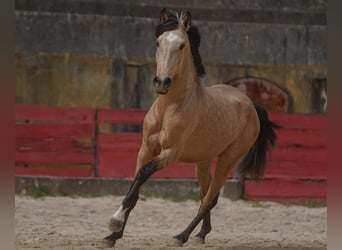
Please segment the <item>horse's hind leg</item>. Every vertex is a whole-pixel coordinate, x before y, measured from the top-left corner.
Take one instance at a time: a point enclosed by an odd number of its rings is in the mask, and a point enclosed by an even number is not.
[[[196,170],[196,174],[200,187],[201,198],[203,199],[205,196],[208,190],[211,181],[210,168],[211,161],[206,161],[208,162],[202,162],[197,164]],[[207,234],[211,231],[211,226],[210,211],[204,216],[201,228],[198,234],[196,234],[195,238],[196,242],[204,244],[203,243],[205,242],[205,238]]]
[[[172,245],[177,246],[182,246],[188,239],[190,235],[195,228],[200,222],[202,220],[209,214],[210,214],[210,210],[217,204],[218,197],[218,193],[214,199],[213,199],[211,204],[209,205],[211,206],[203,207],[202,204],[196,216],[195,217],[185,230],[179,234],[173,237],[173,241],[171,243]]]
[[[203,219],[210,214],[210,210],[217,204],[219,193],[229,172],[238,160],[244,153],[239,153],[234,150],[230,149],[226,154],[219,157],[216,167],[214,176],[210,183],[208,190],[202,201],[199,211],[195,217],[185,230],[178,235],[174,236],[174,240],[171,244],[180,246],[187,241],[190,235],[194,229],[200,222]]]

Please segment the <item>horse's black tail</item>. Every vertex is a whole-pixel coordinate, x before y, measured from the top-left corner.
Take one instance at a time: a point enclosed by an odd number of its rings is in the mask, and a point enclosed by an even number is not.
[[[267,151],[270,143],[274,147],[276,144],[276,140],[277,138],[273,128],[280,128],[280,126],[274,123],[268,119],[268,114],[266,110],[260,106],[254,104],[257,113],[259,118],[260,126],[260,131],[257,139],[255,143],[248,153],[244,157],[240,163],[238,167],[240,173],[243,178],[247,175],[252,178],[258,181],[263,178],[264,171],[266,163],[267,155]]]

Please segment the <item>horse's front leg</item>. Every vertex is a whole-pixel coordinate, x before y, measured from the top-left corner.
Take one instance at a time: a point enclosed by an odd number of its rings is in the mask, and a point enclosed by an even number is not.
[[[139,191],[142,184],[146,182],[149,177],[158,170],[158,165],[156,160],[153,160],[148,163],[139,169],[131,186],[120,207],[114,214],[109,223],[109,229],[114,232],[105,238],[108,244],[113,246],[115,243],[115,241],[123,236],[123,232],[130,212],[135,206],[139,197]]]
[[[130,212],[134,208],[139,197],[139,191],[142,184],[146,182],[151,175],[157,171],[167,166],[176,162],[179,158],[179,154],[177,150],[171,148],[169,149],[162,150],[160,154],[151,161],[146,164],[137,170],[137,172],[132,184],[120,207],[114,214],[109,223],[109,228],[113,233],[105,238],[105,240],[109,246],[114,246],[116,240],[121,238]]]

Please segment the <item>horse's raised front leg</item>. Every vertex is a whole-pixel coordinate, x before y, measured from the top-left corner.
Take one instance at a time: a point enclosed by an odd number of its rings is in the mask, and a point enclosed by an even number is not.
[[[137,202],[139,195],[139,191],[142,184],[146,182],[149,177],[158,170],[157,165],[158,165],[156,160],[153,160],[148,163],[139,169],[133,182],[129,190],[120,207],[110,220],[109,225],[110,230],[114,232],[105,238],[109,246],[114,246],[116,240],[121,238],[123,236],[123,232],[130,212],[135,206]]]
[[[159,155],[154,158],[154,159],[137,170],[136,175],[130,188],[120,207],[114,214],[109,223],[109,228],[113,233],[105,238],[105,240],[108,246],[114,246],[116,240],[121,238],[130,212],[135,206],[137,201],[139,197],[139,191],[142,184],[145,183],[152,174],[161,169],[176,162],[179,157],[179,152],[176,147],[172,147],[167,149],[162,150]]]

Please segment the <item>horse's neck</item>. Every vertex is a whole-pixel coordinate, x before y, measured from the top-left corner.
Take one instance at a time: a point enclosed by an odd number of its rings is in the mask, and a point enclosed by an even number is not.
[[[190,76],[186,77],[182,77],[181,75],[174,79],[174,88],[170,89],[169,93],[165,95],[160,95],[158,100],[159,110],[163,113],[168,107],[182,105],[186,101],[189,106],[192,103],[196,103],[196,98],[203,93],[204,89],[201,84],[197,75]]]

